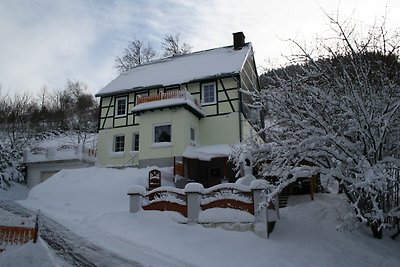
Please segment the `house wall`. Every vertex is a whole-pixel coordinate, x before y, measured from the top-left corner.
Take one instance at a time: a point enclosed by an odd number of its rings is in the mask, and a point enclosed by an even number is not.
[[[165,108],[161,110],[149,111],[140,114],[141,121],[140,128],[140,143],[139,166],[143,166],[153,165],[157,163],[154,159],[158,159],[158,166],[167,165],[171,166],[172,162],[174,156],[181,156],[188,145],[191,145],[190,134],[190,127],[194,128],[198,137],[199,133],[199,119],[193,114],[182,107],[178,108]],[[163,144],[154,143],[154,125],[171,124],[171,144],[161,143]]]
[[[133,138],[133,133],[139,132],[139,126],[135,125],[137,126],[121,127],[110,129],[100,130],[98,136],[97,154],[98,160],[101,165],[111,167],[116,166],[120,166],[126,162],[130,161],[126,164],[131,165],[138,165],[139,161],[139,157],[138,152],[132,152]],[[125,150],[122,152],[113,152],[114,136],[118,135],[125,135]],[[138,145],[141,147],[141,144]]]
[[[240,93],[239,89],[259,90],[259,82],[253,54],[254,51],[250,51],[239,74],[223,77],[217,77],[164,87],[142,89],[114,95],[101,97],[101,114],[99,120],[99,130],[98,155],[100,164],[107,166],[120,166],[131,157],[132,135],[135,131],[140,133],[140,148],[133,162],[139,166],[156,165],[171,165],[173,156],[181,156],[185,149],[190,143],[190,126],[194,126],[197,131],[197,145],[236,144],[252,135],[259,126],[255,122],[248,123],[253,117],[252,111],[240,103],[252,101],[249,97]],[[199,119],[190,112],[182,108],[172,110],[168,108],[156,111],[148,111],[136,116],[129,111],[136,105],[136,99],[138,95],[153,95],[170,90],[186,90],[201,103],[202,99],[202,84],[215,81],[217,90],[216,103],[202,106],[202,110],[207,117]],[[155,123],[171,122],[172,128],[172,141],[170,145],[162,147],[153,145],[153,127]],[[127,115],[116,118],[114,109],[117,97],[127,96],[128,102],[128,110]],[[125,134],[125,151],[121,153],[112,153],[113,139],[116,134]]]
[[[235,144],[240,142],[239,133],[239,112],[233,112],[226,115],[208,117],[201,120],[200,123],[200,145],[226,144]]]

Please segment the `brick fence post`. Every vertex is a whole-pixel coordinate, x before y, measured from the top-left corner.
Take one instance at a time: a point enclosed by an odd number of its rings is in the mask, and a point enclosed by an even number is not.
[[[204,190],[204,188],[202,184],[196,183],[188,183],[185,187],[185,192],[187,196],[187,215],[188,223],[197,223],[199,218],[199,214],[201,210],[201,206],[200,208],[201,202],[201,194]]]
[[[131,213],[135,213],[142,209],[142,196],[146,191],[146,190],[143,186],[137,185],[133,185],[135,186],[130,187],[129,191],[127,195],[129,196],[130,200],[129,210]]]

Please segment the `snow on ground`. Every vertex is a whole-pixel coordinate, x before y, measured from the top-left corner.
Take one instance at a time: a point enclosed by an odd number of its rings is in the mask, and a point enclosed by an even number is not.
[[[27,198],[29,191],[29,190],[26,185],[13,182],[11,182],[11,186],[6,190],[0,189],[0,200],[14,200],[23,199]]]
[[[14,246],[8,247],[5,251],[0,254],[0,266],[15,267],[47,267],[62,266],[57,263],[47,245],[39,238],[37,243],[30,242],[20,246]]]
[[[363,266],[400,266],[400,242],[385,238],[381,240],[373,239],[370,232],[359,229],[352,232],[335,230],[341,219],[337,211],[343,204],[342,196],[334,194],[317,194],[314,201],[307,201],[309,196],[294,198],[289,207],[281,209],[281,217],[269,239],[262,238],[240,226],[230,228],[242,231],[230,231],[217,227],[182,224],[184,218],[179,214],[172,212],[144,211],[133,214],[128,212],[129,204],[127,193],[130,186],[135,184],[145,186],[149,169],[132,169],[118,170],[93,167],[88,169],[64,170],[32,189],[27,200],[18,203],[31,208],[41,209],[43,213],[56,219],[72,230],[98,245],[127,257],[134,259],[148,266]]]

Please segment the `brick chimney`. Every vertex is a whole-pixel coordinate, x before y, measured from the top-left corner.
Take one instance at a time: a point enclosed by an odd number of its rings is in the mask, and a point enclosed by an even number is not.
[[[245,43],[245,37],[243,33],[244,32],[235,32],[237,33],[233,33],[233,40],[234,50],[241,50]]]

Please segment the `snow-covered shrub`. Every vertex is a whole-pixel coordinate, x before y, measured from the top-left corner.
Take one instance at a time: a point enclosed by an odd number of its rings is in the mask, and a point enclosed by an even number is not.
[[[21,164],[21,158],[22,154],[21,151],[14,149],[8,144],[1,140],[0,141],[0,189],[7,190],[10,185],[11,185],[11,181],[18,182],[23,182],[23,176],[21,171],[22,169]]]

